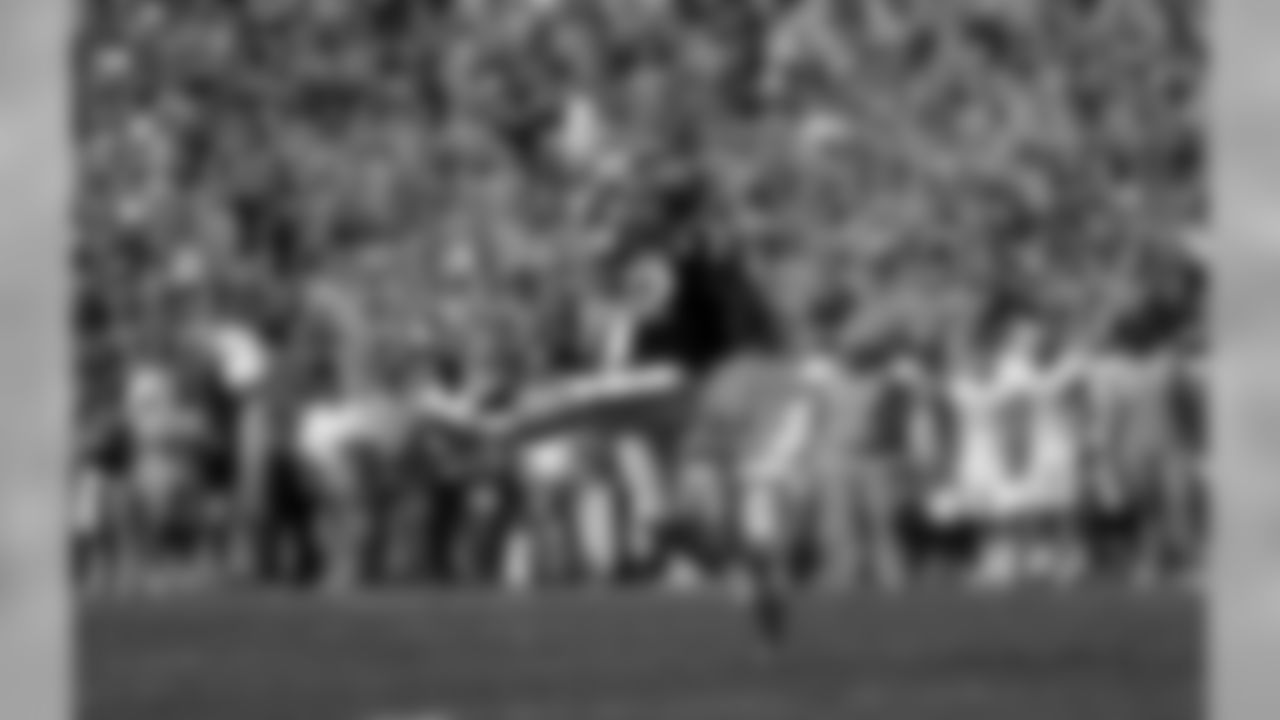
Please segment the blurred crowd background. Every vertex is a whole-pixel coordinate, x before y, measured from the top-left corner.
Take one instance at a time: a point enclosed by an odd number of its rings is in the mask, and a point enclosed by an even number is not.
[[[827,406],[785,464],[798,571],[840,585],[867,576],[883,585],[936,575],[975,580],[1181,577],[1199,567],[1207,491],[1202,393],[1205,191],[1204,8],[1195,0],[84,0],[74,58],[78,176],[75,304],[77,443],[72,482],[78,572],[87,584],[320,581],[342,587],[374,582],[703,582],[734,575],[735,488],[793,397]],[[1043,473],[1009,458],[980,462],[978,445],[1007,446],[1025,425],[1061,458]],[[535,431],[494,430],[487,419],[525,405],[545,387],[564,408]],[[653,367],[669,372],[655,390],[570,400],[573,378],[639,383]],[[1034,398],[1031,418],[996,424],[982,410],[1014,396]]]

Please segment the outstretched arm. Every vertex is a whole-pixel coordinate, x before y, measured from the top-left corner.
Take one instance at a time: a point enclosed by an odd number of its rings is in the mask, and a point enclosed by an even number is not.
[[[522,395],[503,413],[489,416],[488,428],[493,432],[509,437],[537,434],[551,429],[592,422],[594,418],[612,413],[633,403],[645,404],[679,389],[683,376],[672,366],[656,365],[639,368],[589,373],[538,385]]]

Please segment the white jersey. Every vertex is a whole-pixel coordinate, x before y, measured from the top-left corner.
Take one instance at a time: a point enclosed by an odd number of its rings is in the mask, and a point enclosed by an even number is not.
[[[381,418],[378,407],[371,403],[339,399],[316,401],[304,411],[299,426],[297,439],[299,451],[306,457],[316,461],[326,462],[340,459],[355,446],[369,440],[378,428]]]
[[[959,437],[955,481],[962,486],[976,488],[1004,482],[1007,470],[998,414],[1000,410],[998,394],[992,384],[981,377],[957,377],[952,388],[952,400],[957,413]]]
[[[796,386],[770,420],[770,425],[752,456],[746,478],[748,482],[773,486],[790,486],[803,480],[806,456],[818,433],[821,420],[817,398],[836,391],[836,385],[843,379],[839,367],[825,357],[808,359],[797,368]]]
[[[1075,423],[1070,405],[1070,395],[1080,381],[1081,377],[1076,362],[1065,360],[1041,373],[1038,385],[1035,452],[1032,472],[1039,481],[1068,485],[1076,479],[1079,454],[1079,429]]]
[[[539,486],[557,486],[572,482],[578,475],[580,468],[580,451],[578,438],[572,434],[566,433],[551,436],[535,441],[523,450],[520,457],[520,465],[527,480]]]
[[[265,380],[270,364],[269,354],[262,340],[248,328],[242,325],[227,323],[216,327],[211,331],[209,339],[210,348],[222,380],[232,389],[243,392],[254,389]]]
[[[999,441],[1003,448],[1006,482],[1023,482],[1027,480],[1037,460],[1043,435],[1045,397],[1042,384],[1042,374],[1032,358],[1020,353],[1004,356],[997,366],[992,382],[992,388],[999,418]]]
[[[803,455],[816,429],[816,406],[805,393],[799,393],[788,400],[786,406],[778,411],[759,445],[748,462],[743,478],[744,484],[740,508],[742,528],[749,542],[756,545],[771,546],[782,538],[786,522],[786,501],[802,488],[805,479],[802,470]]]
[[[987,512],[1010,513],[1057,507],[1069,499],[1076,479],[1074,433],[1066,401],[1066,392],[1071,375],[1065,366],[1050,371],[1035,364],[1031,357],[1013,356],[1004,359],[989,380],[967,379],[957,385],[957,405],[960,410],[962,440],[958,481],[963,493]]]
[[[143,364],[134,368],[128,377],[125,392],[125,401],[129,427],[134,438],[146,445],[165,443],[178,438],[183,433],[186,417],[181,406],[180,392],[175,377],[167,368],[157,364]]]
[[[814,409],[805,397],[794,401],[786,408],[781,411],[773,427],[750,464],[750,471],[746,479],[750,482],[767,484],[784,483],[790,479],[790,470],[797,467],[800,456],[815,426]]]

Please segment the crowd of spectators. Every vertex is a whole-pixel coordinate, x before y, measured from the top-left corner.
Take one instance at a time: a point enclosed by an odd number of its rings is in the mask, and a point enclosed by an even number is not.
[[[566,311],[600,304],[610,252],[636,247],[672,256],[696,246],[756,259],[784,257],[797,262],[758,263],[772,306],[858,307],[845,346],[906,339],[925,345],[974,322],[994,297],[1027,297],[1069,335],[1131,318],[1133,342],[1174,352],[1200,351],[1204,284],[1199,233],[1206,216],[1204,165],[1204,9],[1198,0],[855,0],[92,0],[82,4],[75,59],[79,172],[76,325],[80,418],[87,434],[120,408],[127,369],[172,345],[197,308],[212,304],[251,319],[307,368],[313,355],[341,355],[343,368],[382,383],[399,359],[429,356],[529,370],[562,361]]]

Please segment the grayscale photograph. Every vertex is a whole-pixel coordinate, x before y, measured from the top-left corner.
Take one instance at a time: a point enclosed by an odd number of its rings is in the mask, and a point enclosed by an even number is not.
[[[75,593],[78,708],[82,720],[1194,720],[1204,716],[1204,607],[1211,493],[1207,391],[1208,195],[1206,0],[79,0],[70,52],[73,152],[73,448],[66,464],[68,560]]]

